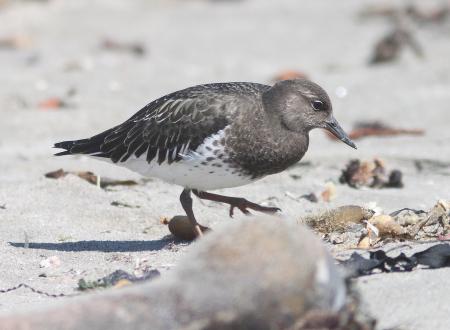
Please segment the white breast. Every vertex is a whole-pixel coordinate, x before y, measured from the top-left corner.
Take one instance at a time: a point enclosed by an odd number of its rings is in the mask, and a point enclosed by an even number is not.
[[[166,161],[159,165],[156,161],[157,157],[150,163],[147,162],[144,154],[139,158],[131,157],[125,162],[116,163],[140,174],[147,177],[157,177],[167,182],[179,185],[186,188],[202,190],[210,190],[240,186],[253,182],[255,179],[239,172],[239,169],[230,167],[226,160],[227,156],[223,147],[219,142],[224,136],[224,129],[217,133],[205,139],[203,143],[197,147],[196,151],[190,151],[181,155],[183,159],[169,165]]]

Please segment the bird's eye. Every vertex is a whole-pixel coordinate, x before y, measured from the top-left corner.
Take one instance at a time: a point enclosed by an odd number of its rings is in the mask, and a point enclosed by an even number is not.
[[[322,101],[318,100],[313,100],[311,104],[314,109],[314,110],[319,111],[321,111],[325,109],[324,103]]]

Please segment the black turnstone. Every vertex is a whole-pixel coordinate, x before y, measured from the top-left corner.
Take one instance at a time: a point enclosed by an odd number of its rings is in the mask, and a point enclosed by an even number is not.
[[[196,221],[192,208],[191,190],[199,198],[230,204],[230,217],[235,207],[247,215],[249,209],[264,212],[278,212],[278,208],[262,206],[240,198],[211,194],[208,190],[240,186],[282,171],[299,161],[307,151],[309,139],[309,131],[314,128],[325,128],[351,147],[356,148],[333,116],[331,102],[326,92],[315,83],[302,79],[280,81],[273,86],[246,82],[218,83],[200,85],[174,92],[151,102],[123,123],[90,138],[56,143],[54,147],[66,150],[55,155],[85,154],[105,159],[146,176],[159,178],[184,187],[180,200],[183,208],[195,228],[197,235],[201,235],[203,227]]]

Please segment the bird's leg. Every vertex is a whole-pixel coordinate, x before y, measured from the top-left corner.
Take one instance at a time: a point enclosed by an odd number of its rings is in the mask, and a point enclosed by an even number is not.
[[[229,214],[231,218],[233,215],[234,208],[238,208],[242,212],[245,214],[250,214],[249,209],[261,212],[270,213],[275,213],[278,211],[282,211],[278,208],[274,207],[268,207],[257,204],[249,201],[243,198],[226,196],[210,193],[203,191],[193,190],[194,194],[201,199],[203,199],[218,202],[225,203],[230,205]]]
[[[193,203],[190,193],[192,191],[188,189],[184,189],[180,196],[180,201],[183,208],[189,220],[194,227],[195,233],[197,237],[199,237],[203,236],[202,227],[207,228],[198,224],[197,220],[195,218],[192,207]]]

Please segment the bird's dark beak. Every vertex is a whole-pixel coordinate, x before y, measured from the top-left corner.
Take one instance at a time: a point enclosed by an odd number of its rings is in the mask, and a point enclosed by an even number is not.
[[[338,139],[355,149],[357,149],[356,145],[355,144],[348,136],[333,116],[331,116],[329,120],[328,118],[325,123],[326,123],[326,127],[325,128],[338,138]]]

